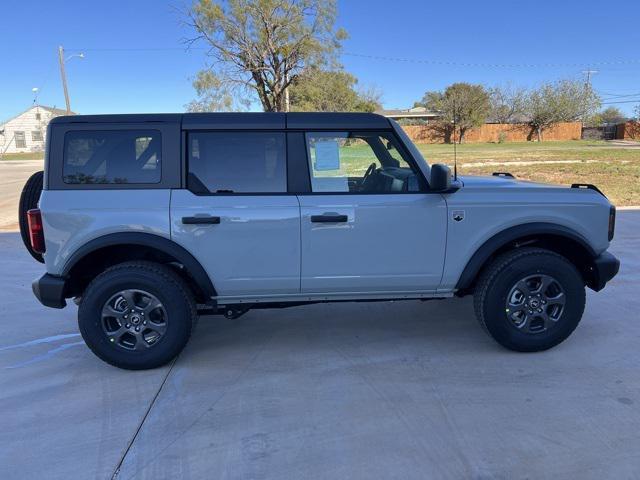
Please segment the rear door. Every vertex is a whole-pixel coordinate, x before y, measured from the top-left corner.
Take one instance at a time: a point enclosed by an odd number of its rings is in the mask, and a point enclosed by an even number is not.
[[[436,291],[440,283],[444,262],[446,235],[446,203],[440,194],[428,192],[427,185],[412,158],[402,147],[392,132],[324,131],[306,133],[306,150],[311,182],[311,192],[299,196],[301,208],[302,252],[301,289],[303,293],[344,293],[353,292],[375,294]]]
[[[194,130],[185,133],[187,181],[188,189],[172,191],[171,218],[172,238],[192,253],[201,263],[210,276],[219,296],[243,298],[253,296],[299,293],[300,287],[300,212],[297,197],[287,193],[286,135],[283,131],[224,131]]]

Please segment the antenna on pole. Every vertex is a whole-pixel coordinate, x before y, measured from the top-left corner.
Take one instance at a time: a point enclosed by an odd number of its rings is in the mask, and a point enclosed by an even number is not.
[[[454,159],[454,181],[457,181],[457,154],[456,137],[457,117],[456,119],[457,113],[455,99],[453,99],[453,137]]]

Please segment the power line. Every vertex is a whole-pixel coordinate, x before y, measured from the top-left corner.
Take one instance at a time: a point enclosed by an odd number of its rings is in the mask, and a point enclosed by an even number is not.
[[[640,59],[624,59],[604,61],[564,62],[522,63],[497,63],[475,62],[460,62],[444,60],[408,58],[372,55],[354,52],[341,52],[342,55],[352,57],[383,61],[424,64],[430,65],[464,67],[495,68],[532,68],[555,67],[589,67],[615,65],[640,65]],[[75,48],[66,48],[65,50],[69,52],[147,52],[180,51],[187,52],[190,50],[210,50],[210,47],[202,47],[186,46],[184,47],[127,47],[83,48],[79,49]]]
[[[343,55],[370,59],[375,60],[424,64],[448,66],[475,67],[502,68],[531,68],[554,67],[579,67],[602,66],[613,65],[636,64],[640,64],[640,59],[636,59],[590,62],[572,63],[498,63],[466,62],[442,61],[435,60],[392,57],[371,55],[349,52],[343,52]]]

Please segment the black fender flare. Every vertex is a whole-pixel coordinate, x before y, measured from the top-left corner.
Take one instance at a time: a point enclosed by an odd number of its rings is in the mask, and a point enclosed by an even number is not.
[[[557,224],[541,222],[535,222],[514,226],[503,230],[486,240],[476,251],[467,263],[455,287],[458,290],[464,290],[470,287],[478,274],[488,259],[497,251],[501,248],[519,239],[537,235],[551,235],[564,237],[580,245],[593,259],[598,255],[585,238],[573,229]]]
[[[121,245],[132,245],[148,247],[160,251],[173,258],[183,265],[185,269],[208,299],[217,295],[210,277],[197,259],[183,247],[169,239],[155,234],[139,232],[120,232],[109,234],[93,239],[74,251],[65,264],[61,275],[67,277],[75,265],[88,255],[103,248]]]

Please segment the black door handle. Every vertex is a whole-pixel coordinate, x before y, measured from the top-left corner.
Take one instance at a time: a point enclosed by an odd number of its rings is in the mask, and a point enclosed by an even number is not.
[[[182,224],[220,224],[220,216],[192,216],[190,217],[182,217]]]
[[[348,222],[348,215],[342,215],[334,214],[336,215],[328,214],[322,215],[311,215],[311,222],[316,223],[331,223]]]

